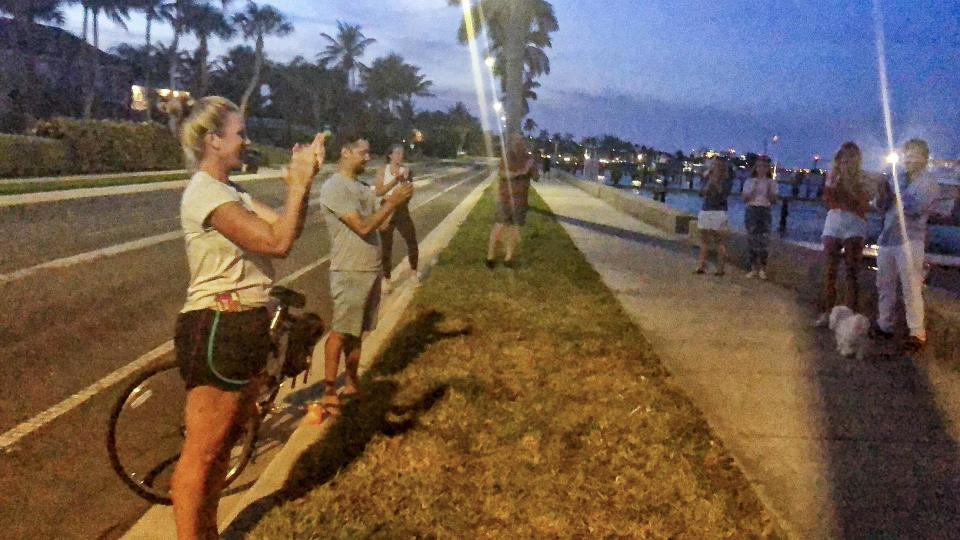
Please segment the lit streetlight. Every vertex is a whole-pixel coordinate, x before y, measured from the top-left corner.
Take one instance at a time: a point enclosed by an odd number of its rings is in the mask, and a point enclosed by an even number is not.
[[[495,58],[491,56],[487,56],[485,59],[485,63],[488,68],[493,69],[496,63]]]
[[[899,154],[895,151],[891,151],[886,158],[886,162],[891,165],[895,166],[899,163],[900,159]]]

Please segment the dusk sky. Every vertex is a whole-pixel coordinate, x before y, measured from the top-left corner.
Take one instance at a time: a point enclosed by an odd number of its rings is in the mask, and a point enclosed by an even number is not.
[[[886,146],[880,97],[872,0],[817,2],[738,0],[558,0],[553,2],[560,27],[550,51],[552,74],[540,78],[539,101],[533,103],[531,117],[548,132],[570,132],[579,137],[607,133],[666,150],[733,147],[742,152],[762,150],[764,138],[778,133],[783,140],[770,153],[790,164],[807,164],[816,152],[828,159],[843,140],[860,142],[871,165],[877,163]],[[467,49],[455,40],[461,10],[447,6],[446,0],[270,0],[294,23],[296,33],[283,39],[267,39],[268,57],[286,61],[297,55],[312,58],[325,44],[320,32],[335,34],[337,20],[361,24],[366,35],[378,40],[363,58],[366,63],[393,50],[420,67],[434,85],[435,97],[417,101],[420,109],[446,108],[459,100],[477,111]],[[928,139],[935,157],[960,158],[960,1],[883,0],[889,71],[894,108],[894,133],[898,142],[917,135]],[[102,47],[143,40],[144,21],[139,16],[129,24],[129,32],[108,23],[102,23]],[[78,7],[67,10],[67,29],[79,34],[82,17]],[[153,32],[158,40],[168,42],[173,32],[163,24]],[[217,54],[236,43],[212,45]],[[189,38],[183,46],[195,46]]]

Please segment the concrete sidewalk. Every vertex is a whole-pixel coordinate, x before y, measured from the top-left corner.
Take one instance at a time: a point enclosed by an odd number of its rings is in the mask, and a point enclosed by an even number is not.
[[[813,329],[814,308],[799,300],[796,293],[772,283],[745,279],[744,272],[728,265],[727,276],[693,275],[695,252],[683,236],[664,233],[563,182],[555,180],[540,183],[536,189],[626,311],[647,336],[673,378],[704,413],[714,431],[723,440],[768,508],[777,516],[786,532],[793,538],[945,538],[960,535],[960,448],[957,444],[960,421],[960,374],[931,362],[927,354],[911,359],[889,354],[860,361],[838,357],[830,331]]]

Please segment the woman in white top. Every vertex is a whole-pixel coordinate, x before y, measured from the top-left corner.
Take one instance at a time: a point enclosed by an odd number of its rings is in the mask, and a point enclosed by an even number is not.
[[[394,231],[398,231],[406,243],[409,263],[415,279],[420,279],[417,272],[419,253],[415,227],[408,206],[408,201],[397,207],[393,213],[381,227],[380,231],[382,264],[384,281],[384,292],[389,293],[391,288],[392,252]],[[387,157],[388,163],[377,172],[375,183],[375,194],[380,197],[385,197],[398,185],[412,182],[412,174],[409,168],[404,165],[404,147],[398,144],[391,146]]]
[[[778,188],[777,183],[772,176],[769,156],[760,156],[757,160],[750,178],[745,182],[743,190],[743,199],[746,204],[745,215],[745,225],[748,235],[749,262],[751,269],[747,274],[748,278],[758,277],[763,280],[767,279],[766,270],[768,255],[769,234],[771,229],[772,217],[771,208],[778,200]]]
[[[288,189],[282,212],[261,204],[229,179],[229,172],[241,165],[243,152],[248,145],[243,116],[235,104],[223,97],[208,97],[199,101],[182,127],[181,142],[189,168],[195,172],[182,196],[181,213],[190,275],[185,304],[178,317],[175,334],[175,353],[188,391],[185,409],[186,437],[171,483],[174,511],[178,538],[217,538],[217,506],[237,428],[254,409],[253,402],[270,347],[269,318],[266,307],[274,275],[270,258],[287,256],[301,230],[312,180],[324,158],[323,135],[318,135],[311,146],[296,146],[284,178]]]

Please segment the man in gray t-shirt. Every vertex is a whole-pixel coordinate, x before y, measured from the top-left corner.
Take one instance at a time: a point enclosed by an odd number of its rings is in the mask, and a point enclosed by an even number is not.
[[[357,368],[360,362],[362,333],[375,327],[380,290],[380,250],[378,229],[398,206],[410,200],[413,191],[412,184],[406,184],[393,190],[378,210],[374,192],[358,180],[370,158],[370,147],[366,140],[355,137],[346,137],[343,141],[337,172],[323,184],[320,194],[320,201],[330,240],[330,290],[334,308],[331,330],[325,345],[325,392],[321,404],[325,415],[339,415],[340,400],[336,392],[335,382],[338,373],[341,354],[345,355],[346,381],[343,396],[353,396],[359,393]]]

